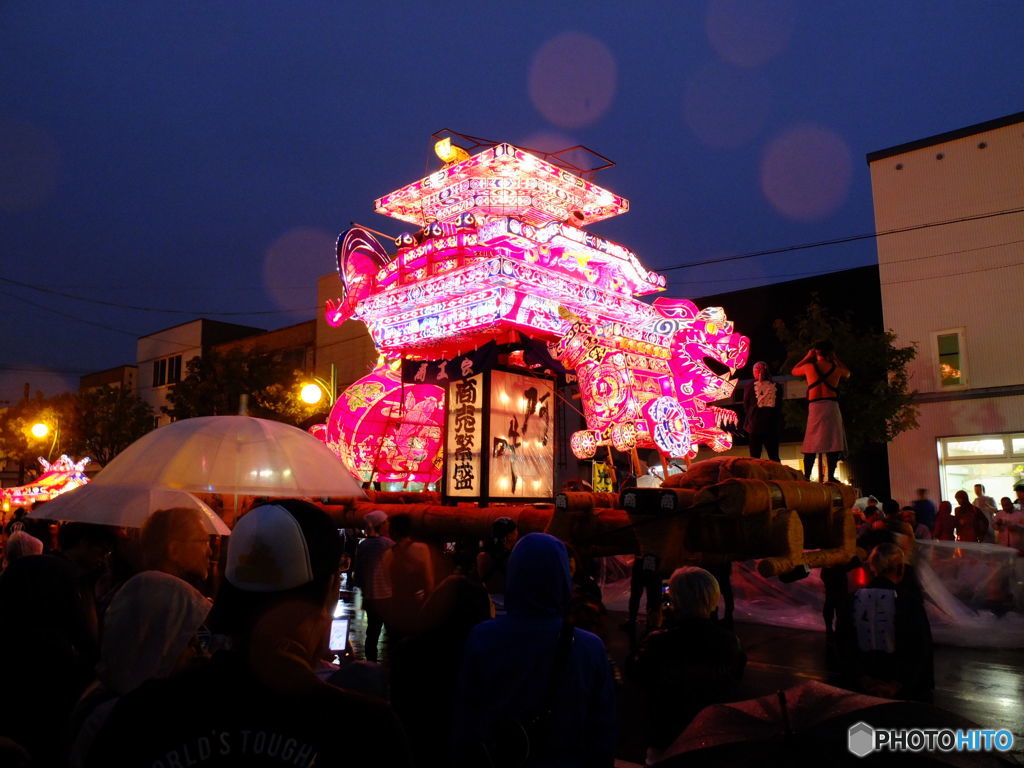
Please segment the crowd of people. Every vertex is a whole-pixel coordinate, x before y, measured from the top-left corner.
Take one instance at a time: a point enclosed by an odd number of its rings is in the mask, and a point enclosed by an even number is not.
[[[974,499],[961,489],[954,494],[956,506],[943,499],[937,506],[928,497],[927,489],[918,489],[914,500],[905,506],[890,498],[879,504],[877,497],[869,496],[858,515],[857,548],[869,554],[865,563],[855,560],[846,565],[823,569],[826,597],[824,613],[825,627],[849,687],[885,697],[930,700],[934,682],[931,649],[931,631],[924,605],[925,597],[915,569],[915,541],[932,539],[962,543],[997,544],[1017,550],[1018,557],[1024,557],[1024,483],[1015,486],[1016,503],[1004,496],[998,510],[982,484],[974,485]],[[849,590],[850,572],[862,565],[865,571],[858,590]],[[1003,603],[1011,599],[1012,584],[992,584],[1001,591]]]
[[[0,764],[16,766],[203,765],[502,765],[519,748],[509,723],[521,726],[529,756],[557,764],[612,765],[616,730],[613,672],[593,618],[602,612],[600,590],[583,561],[559,539],[540,533],[519,537],[514,521],[501,517],[477,557],[461,556],[447,575],[431,547],[414,539],[408,515],[368,514],[354,558],[346,557],[345,538],[322,510],[304,501],[285,500],[256,506],[239,519],[220,558],[198,512],[184,508],[159,510],[136,533],[77,523],[64,524],[53,542],[49,527],[17,515],[6,535],[0,590],[0,611],[8,619],[0,636],[0,651],[9,662],[0,721]],[[350,565],[367,614],[366,660],[334,664],[327,639],[344,569]],[[211,564],[223,568],[219,588],[212,592]],[[377,663],[382,627],[386,638],[386,665]]]
[[[879,509],[877,497],[868,496],[863,510],[859,510],[859,535],[872,528],[886,527],[903,532],[912,538],[981,543],[991,543],[1015,549],[1024,557],[1024,483],[1016,483],[1014,487],[1015,500],[1005,496],[1000,499],[998,508],[993,497],[985,495],[985,485],[975,483],[973,500],[964,489],[954,492],[955,505],[944,499],[937,505],[929,498],[927,489],[918,489],[914,501],[902,506],[893,501],[887,502],[885,509]]]
[[[724,590],[714,572],[690,566],[665,575],[655,554],[637,555],[627,624],[634,640],[621,670],[609,660],[601,591],[588,561],[559,539],[540,533],[521,534],[512,518],[496,518],[488,538],[444,553],[415,538],[410,516],[376,510],[365,516],[363,530],[341,533],[322,509],[301,500],[260,503],[238,520],[222,554],[195,509],[155,511],[137,534],[78,523],[63,524],[56,535],[18,515],[7,528],[0,588],[0,612],[6,618],[0,652],[8,662],[0,724],[0,764],[33,766],[182,765],[613,765],[617,749],[616,682],[622,675],[643,694],[648,764],[654,764],[704,705],[735,699],[747,660],[728,613],[718,618]],[[922,488],[910,505],[869,497],[859,520],[858,545],[866,560],[824,569],[826,635],[846,687],[888,697],[930,700],[933,683],[930,629],[914,567],[914,540],[929,537],[1004,543],[1022,549],[1024,485],[1019,485],[1016,505],[1004,497],[998,510],[982,486],[935,507]],[[328,637],[343,578],[359,595],[366,614],[363,661],[332,654]],[[647,595],[646,633],[635,636],[641,592]]]

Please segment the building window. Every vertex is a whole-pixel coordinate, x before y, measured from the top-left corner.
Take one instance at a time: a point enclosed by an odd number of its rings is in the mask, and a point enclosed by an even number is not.
[[[964,329],[960,328],[937,332],[933,334],[933,348],[937,365],[936,372],[939,388],[955,388],[967,386],[967,371],[964,339],[965,339]]]
[[[1024,433],[963,436],[939,438],[937,442],[943,498],[950,501],[958,490],[965,490],[973,498],[973,485],[978,484],[985,486],[986,494],[997,500],[1004,495],[1014,499],[1013,485],[1024,478]]]
[[[153,363],[153,368],[152,387],[158,387],[178,383],[181,379],[181,371],[182,355],[177,355],[155,360]]]

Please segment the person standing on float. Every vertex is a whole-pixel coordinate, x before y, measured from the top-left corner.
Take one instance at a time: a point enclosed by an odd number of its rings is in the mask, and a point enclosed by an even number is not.
[[[774,381],[766,362],[756,362],[753,367],[754,379],[746,387],[744,397],[744,407],[745,413],[744,426],[749,435],[750,443],[749,455],[753,458],[760,458],[763,448],[770,461],[780,462],[779,447],[780,416],[783,397],[781,385]]]
[[[836,358],[831,342],[823,341],[815,344],[792,370],[792,375],[805,377],[807,381],[808,417],[802,450],[805,479],[809,480],[818,454],[826,454],[828,462],[828,482],[836,482],[835,473],[837,462],[847,450],[847,440],[838,401],[838,387],[841,380],[850,376],[850,370]]]

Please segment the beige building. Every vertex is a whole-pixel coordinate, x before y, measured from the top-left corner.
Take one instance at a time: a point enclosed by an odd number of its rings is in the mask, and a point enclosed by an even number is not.
[[[143,336],[137,340],[136,362],[138,371],[137,392],[140,398],[151,406],[155,415],[155,426],[167,425],[171,418],[160,409],[169,404],[167,398],[170,386],[181,380],[185,374],[188,361],[202,354],[204,350],[219,344],[257,334],[265,333],[262,329],[210,320],[201,318]]]
[[[911,386],[918,391],[919,428],[898,436],[888,447],[893,498],[910,501],[917,487],[928,488],[932,499],[950,499],[962,488],[973,497],[973,484],[982,483],[991,497],[1011,496],[1024,463],[1024,267],[1024,112],[868,154],[872,184],[884,321],[897,335],[899,344],[916,343],[919,355],[911,365]]]
[[[133,365],[121,365],[113,368],[81,376],[79,382],[79,391],[84,393],[93,391],[108,386],[118,389],[123,389],[134,394],[136,390],[138,369]]]
[[[325,301],[337,299],[341,296],[341,284],[336,272],[319,278],[317,287],[318,309],[317,318],[273,331],[205,319],[194,320],[140,337],[137,342],[136,366],[124,366],[82,377],[80,386],[84,389],[126,379],[124,385],[136,390],[138,395],[154,409],[156,426],[168,424],[170,419],[161,409],[169,404],[167,398],[170,387],[185,376],[188,361],[212,349],[222,353],[237,349],[247,353],[268,353],[292,366],[329,381],[333,365],[339,393],[356,380],[370,372],[377,360],[377,353],[364,324],[351,320],[336,328],[327,324],[324,315]]]
[[[216,344],[213,348],[216,352],[224,354],[236,349],[246,355],[269,355],[272,359],[285,363],[294,369],[304,371],[307,375],[313,372],[315,359],[315,336],[316,328],[313,319],[274,330],[246,336],[241,338]]]

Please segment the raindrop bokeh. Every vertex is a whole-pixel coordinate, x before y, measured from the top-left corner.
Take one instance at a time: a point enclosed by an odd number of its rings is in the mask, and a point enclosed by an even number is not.
[[[711,0],[706,20],[707,36],[712,47],[724,61],[739,67],[758,67],[772,60],[784,51],[792,38],[797,16],[796,0]]]
[[[838,210],[846,200],[852,177],[852,159],[850,150],[842,137],[823,127],[811,124],[804,124],[788,128],[769,142],[762,156],[760,174],[762,192],[775,209],[788,218],[799,221],[810,221],[825,218]]]
[[[617,82],[617,65],[610,51],[602,42],[591,36],[575,32],[565,32],[547,41],[535,54],[530,67],[528,83],[530,97],[534,105],[547,120],[560,128],[575,129],[592,124],[607,112],[614,98]]]
[[[310,283],[315,284],[316,279],[331,271],[335,252],[336,236],[324,230],[310,227],[297,227],[287,231],[271,243],[266,250],[263,265],[263,280],[265,289],[278,309],[299,312],[308,317],[310,309]]]

